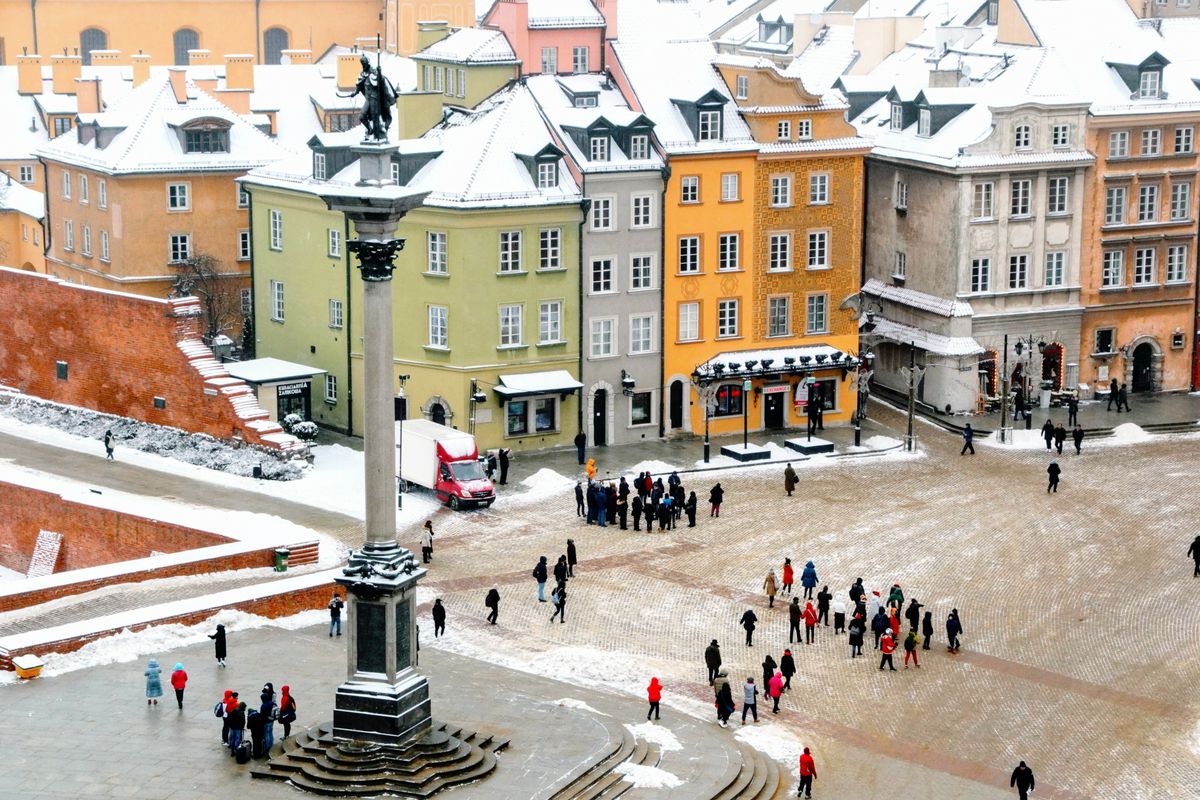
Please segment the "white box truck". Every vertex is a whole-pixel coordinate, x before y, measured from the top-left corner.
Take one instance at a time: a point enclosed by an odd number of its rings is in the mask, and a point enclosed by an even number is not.
[[[472,434],[422,419],[414,419],[395,422],[397,429],[397,476],[405,481],[433,490],[439,501],[446,503],[453,509],[475,506],[490,506],[495,500],[495,487],[487,477],[479,460],[476,442]]]

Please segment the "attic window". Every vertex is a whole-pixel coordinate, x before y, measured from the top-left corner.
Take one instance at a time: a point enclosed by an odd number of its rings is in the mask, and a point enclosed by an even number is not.
[[[229,135],[227,130],[211,129],[185,130],[185,153],[229,153]]]
[[[1030,125],[1026,124],[1015,126],[1014,133],[1014,147],[1019,150],[1025,150],[1032,148],[1032,129]]]
[[[649,136],[646,134],[635,134],[630,137],[630,158],[634,160],[641,160],[649,158]]]
[[[927,137],[931,136],[931,111],[927,108],[920,108],[918,114],[918,136]]]
[[[578,95],[574,98],[574,106],[577,108],[592,108],[598,105],[597,99],[596,95],[588,94]]]
[[[606,136],[592,136],[590,139],[590,151],[589,156],[590,160],[603,162],[609,160],[609,138]]]
[[[1138,98],[1159,98],[1161,95],[1161,71],[1156,69],[1148,69],[1140,72],[1139,79]]]
[[[537,164],[537,185],[539,189],[555,188],[558,183],[558,167],[556,161],[542,161]]]
[[[701,141],[721,140],[721,112],[718,110],[701,110],[698,115],[698,134],[697,139]]]
[[[313,178],[316,180],[327,180],[326,163],[326,157],[324,153],[318,152],[313,152]]]
[[[899,103],[892,103],[890,114],[890,129],[893,131],[902,131],[904,126],[903,117],[903,106]]]
[[[988,0],[987,7],[987,25],[998,25],[998,16],[999,0]]]

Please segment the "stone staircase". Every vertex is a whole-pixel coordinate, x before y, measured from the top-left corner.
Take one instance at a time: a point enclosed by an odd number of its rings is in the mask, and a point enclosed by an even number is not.
[[[46,576],[54,574],[57,569],[61,553],[63,534],[42,530],[38,534],[26,577],[33,578]]]
[[[609,800],[620,796],[632,788],[632,784],[622,775],[614,771],[619,764],[628,763],[642,765],[657,766],[661,757],[658,747],[645,742],[637,742],[627,730],[621,727],[621,734],[606,753],[602,753],[598,761],[584,771],[570,783],[552,796],[551,800]]]
[[[711,800],[780,800],[788,796],[790,780],[777,761],[768,757],[760,751],[736,741],[736,746],[742,756],[740,765],[735,764],[728,769],[723,779],[728,778],[728,782],[716,794],[712,795]]]
[[[507,747],[508,741],[435,721],[431,732],[411,746],[401,749],[365,742],[337,742],[332,735],[332,723],[325,723],[297,734],[279,743],[272,749],[269,761],[251,768],[251,777],[285,781],[300,789],[321,795],[370,797],[386,794],[420,798],[429,797],[443,789],[473,782],[485,777],[495,769],[497,752]]]

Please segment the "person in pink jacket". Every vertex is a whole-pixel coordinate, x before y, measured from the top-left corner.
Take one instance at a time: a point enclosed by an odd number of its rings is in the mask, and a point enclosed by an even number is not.
[[[779,713],[779,703],[783,690],[784,680],[781,672],[777,670],[770,680],[768,686],[768,695],[773,699],[773,713]]]

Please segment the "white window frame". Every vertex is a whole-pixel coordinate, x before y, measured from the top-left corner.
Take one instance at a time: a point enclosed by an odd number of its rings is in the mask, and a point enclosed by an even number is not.
[[[557,47],[541,47],[541,70],[542,74],[557,74]]]
[[[466,69],[456,69],[458,78],[457,94],[455,95],[459,98],[464,98],[466,94],[466,88],[467,74]]]
[[[777,123],[777,133],[776,138],[780,141],[791,141],[791,120],[779,120]]]
[[[342,231],[335,228],[329,228],[327,232],[328,256],[331,258],[341,258],[342,254]]]
[[[34,182],[34,168],[30,165],[20,165],[18,171],[19,175],[18,179],[21,184],[29,184]]]
[[[324,375],[324,384],[323,399],[326,404],[333,405],[337,405],[337,376],[327,373]]]
[[[537,188],[542,189],[556,188],[558,184],[559,175],[557,159],[553,161],[541,161],[537,163]]]
[[[892,102],[890,106],[889,126],[890,130],[898,132],[904,130],[903,113],[903,107],[901,103]]]
[[[557,227],[539,229],[539,271],[551,271],[563,269],[561,262],[562,240],[562,229]]]
[[[1065,149],[1070,147],[1070,125],[1065,123],[1058,123],[1051,126],[1051,145],[1053,149]]]
[[[325,154],[320,152],[313,152],[313,179],[322,181],[327,179],[326,160]]]
[[[63,200],[70,200],[72,195],[72,181],[71,172],[64,170],[62,174],[62,182],[61,195]]]
[[[1150,286],[1155,285],[1157,253],[1156,249],[1152,247],[1136,248],[1134,254],[1133,286]]]
[[[812,120],[806,118],[797,120],[797,139],[800,141],[812,140]]]
[[[1140,155],[1145,156],[1156,156],[1161,154],[1162,150],[1162,130],[1157,128],[1148,128],[1141,131],[1140,144]]]
[[[102,229],[100,232],[100,253],[99,257],[101,261],[106,263],[111,261],[110,244],[110,240],[109,231]]]
[[[518,230],[511,230],[498,233],[498,273],[503,274],[514,274],[523,272],[522,265],[522,232]]]
[[[809,205],[827,205],[831,202],[830,195],[831,177],[829,173],[821,172],[816,173],[811,173],[809,177]]]
[[[897,280],[905,280],[907,268],[907,256],[905,251],[896,250],[894,254],[894,260],[892,277]]]
[[[1126,158],[1129,154],[1129,146],[1130,132],[1127,130],[1110,131],[1109,138],[1108,158]]]
[[[79,176],[79,203],[82,205],[87,205],[90,201],[90,185],[88,175],[81,173]]]
[[[1187,221],[1190,216],[1190,206],[1191,184],[1185,181],[1171,182],[1170,197],[1170,220],[1175,221]]]
[[[1014,149],[1019,150],[1028,150],[1033,148],[1033,128],[1031,124],[1025,123],[1021,123],[1014,126],[1014,136],[1013,141]]]
[[[245,188],[240,185],[235,188],[236,194],[236,207],[240,209],[248,208],[250,204],[250,193]]]
[[[829,317],[829,293],[811,293],[806,296],[805,335],[815,335],[828,333]]]
[[[269,209],[269,246],[272,251],[279,252],[283,250],[282,235],[282,212],[277,209]]]
[[[251,259],[252,255],[252,242],[249,229],[240,229],[238,232],[238,261],[247,261]]]
[[[722,298],[717,301],[717,339],[731,339],[740,337],[740,300],[736,298]]]
[[[427,253],[425,273],[435,275],[448,275],[448,233],[440,231],[426,231]]]
[[[677,308],[677,342],[692,342],[700,340],[700,303],[696,301],[678,303]]]
[[[692,175],[687,176],[681,176],[680,191],[680,204],[700,204],[700,176]]]
[[[720,202],[735,202],[740,201],[740,173],[722,173],[720,177],[721,193]]]
[[[895,184],[895,201],[894,205],[897,210],[907,211],[908,205],[908,185],[906,181],[897,177]]]
[[[74,225],[72,220],[64,220],[64,240],[63,249],[66,251],[73,251],[75,246],[74,243]]]
[[[655,334],[656,314],[641,314],[629,316],[629,356],[653,353],[657,351]],[[644,330],[638,330],[644,324]]]
[[[613,358],[618,354],[617,329],[618,318],[614,316],[593,318],[589,320],[589,359]]]
[[[344,309],[342,300],[335,298],[328,298],[328,327],[332,329],[342,329],[344,326]]]
[[[427,305],[427,338],[426,347],[434,349],[449,349],[448,340],[448,306],[432,305]]]
[[[186,182],[173,182],[167,184],[167,210],[170,212],[186,212],[191,211],[190,194],[190,183]]]
[[[572,50],[572,68],[574,74],[584,74],[590,71],[590,55],[588,46],[575,46]]]
[[[651,253],[639,253],[630,255],[630,274],[629,291],[632,292],[653,290],[656,286],[655,277],[655,256]]]
[[[616,270],[616,258],[612,256],[596,256],[590,260],[588,272],[588,295],[612,294],[618,292]]]
[[[284,282],[277,280],[271,280],[269,283],[269,293],[271,305],[271,320],[277,322],[281,323],[285,321],[285,295]]]
[[[991,259],[988,257],[976,257],[971,260],[970,270],[970,293],[977,294],[990,292],[991,288]]]
[[[1179,245],[1170,245],[1167,249],[1165,282],[1171,284],[1187,282],[1188,268],[1188,256],[1189,246],[1185,244]]]
[[[1159,187],[1155,183],[1138,186],[1138,202],[1137,223],[1151,223],[1158,220],[1159,204]]]
[[[1013,291],[1029,289],[1029,256],[1026,252],[1019,254],[1011,254],[1009,258],[1008,279],[1008,290]]]
[[[593,198],[589,218],[590,230],[596,232],[607,232],[616,230],[616,221],[614,212],[615,202],[615,196],[599,196]]]
[[[1148,69],[1140,72],[1137,96],[1143,99],[1158,99],[1161,95],[1161,91],[1162,71],[1155,69]]]
[[[1195,130],[1194,126],[1181,126],[1175,128],[1174,137],[1174,153],[1179,154],[1190,154],[1194,152]]]
[[[735,78],[735,98],[741,100],[748,99],[749,79],[747,75],[737,75]]]
[[[1128,210],[1128,191],[1126,186],[1108,186],[1105,191],[1105,225],[1120,225],[1126,222]]]
[[[172,233],[168,235],[168,263],[182,263],[188,260],[191,256],[191,245],[190,234],[184,233]],[[178,256],[182,253],[182,257]]]
[[[630,227],[636,229],[653,228],[654,224],[653,211],[655,195],[651,194],[632,194],[631,199],[631,210]]]
[[[830,256],[831,232],[827,229],[807,231],[806,270],[821,270],[830,268]]]
[[[81,227],[81,255],[88,257],[92,257],[92,245],[91,226],[85,223]]]
[[[1066,251],[1050,251],[1045,254],[1043,278],[1043,286],[1050,288],[1063,286],[1065,282],[1066,270]]]
[[[1101,288],[1111,288],[1123,286],[1124,250],[1103,250],[1102,263],[1102,277]]]
[[[718,272],[733,272],[741,270],[741,263],[740,234],[735,232],[718,233],[718,263],[717,268]]]
[[[561,344],[565,341],[562,335],[563,300],[544,300],[539,302],[539,345]]]
[[[1009,215],[1013,218],[1026,218],[1032,215],[1032,192],[1033,184],[1032,179],[1026,178],[1012,179],[1010,186],[1010,202]]]
[[[779,273],[793,272],[792,233],[788,231],[780,231],[768,233],[768,272]]]
[[[630,160],[645,160],[650,157],[649,134],[635,134],[630,137]]]
[[[792,205],[792,177],[789,175],[772,175],[770,178],[770,206],[773,208],[790,208]]]
[[[677,270],[679,274],[699,274],[702,270],[702,241],[700,235],[687,235],[678,237],[677,244]],[[688,258],[683,257],[687,254]]]
[[[653,426],[656,422],[656,409],[655,396],[656,392],[654,390],[634,391],[629,399],[629,410],[628,427],[633,428]],[[635,422],[633,416],[636,399],[643,397],[648,399],[648,416],[646,420],[642,422]]]
[[[791,314],[791,297],[787,295],[772,295],[767,298],[767,325],[766,338],[790,337],[792,333]],[[782,315],[778,312],[782,307]]]
[[[697,133],[697,141],[719,141],[721,138],[721,117],[722,111],[718,110],[707,109],[698,112]]]
[[[523,304],[503,304],[499,306],[499,348],[515,348],[524,346],[523,333]]]
[[[589,160],[596,162],[605,162],[609,161],[610,146],[610,138],[606,135],[603,136],[589,136]]]
[[[931,111],[927,108],[920,108],[918,111],[918,119],[917,136],[924,138],[928,138],[931,134]]]
[[[973,183],[972,198],[972,220],[995,220],[995,184],[991,180]]]
[[[1070,180],[1069,176],[1055,175],[1047,178],[1047,215],[1059,215],[1068,213],[1069,209]]]

